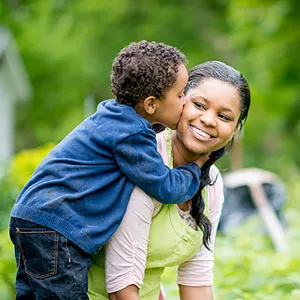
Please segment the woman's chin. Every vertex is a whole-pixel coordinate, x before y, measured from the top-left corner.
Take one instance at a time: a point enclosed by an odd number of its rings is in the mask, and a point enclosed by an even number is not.
[[[199,154],[203,154],[211,152],[211,147],[207,147],[203,145],[199,146],[201,145],[194,145],[190,144],[186,147],[187,149],[190,153],[198,156]]]

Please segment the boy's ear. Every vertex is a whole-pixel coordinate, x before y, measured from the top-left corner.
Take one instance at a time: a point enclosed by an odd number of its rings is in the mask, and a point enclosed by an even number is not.
[[[153,115],[155,112],[157,108],[157,101],[158,99],[153,96],[150,96],[146,98],[143,103],[145,112],[150,115]]]

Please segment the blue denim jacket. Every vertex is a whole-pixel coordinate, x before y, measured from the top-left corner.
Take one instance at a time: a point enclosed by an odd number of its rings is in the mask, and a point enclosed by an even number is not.
[[[108,100],[100,103],[96,113],[86,119],[58,144],[39,165],[31,178],[21,192],[13,208],[11,216],[27,220],[53,229],[59,232],[90,254],[94,253],[107,242],[119,225],[125,213],[130,196],[135,185],[139,187],[152,197],[161,202],[167,204],[183,202],[191,198],[198,191],[201,169],[194,163],[176,168],[172,170],[165,166],[161,157],[156,148],[156,138],[149,122],[136,113],[134,109],[126,105],[120,104],[114,100]]]

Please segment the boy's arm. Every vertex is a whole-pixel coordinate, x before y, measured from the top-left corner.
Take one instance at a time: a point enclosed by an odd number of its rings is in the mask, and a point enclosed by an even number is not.
[[[183,202],[192,198],[199,188],[201,171],[200,167],[196,163],[192,163],[172,169],[168,168],[164,163],[161,156],[157,150],[156,139],[154,133],[143,132],[127,137],[118,144],[115,153],[115,158],[121,170],[132,182],[158,201],[167,204],[173,204]]]

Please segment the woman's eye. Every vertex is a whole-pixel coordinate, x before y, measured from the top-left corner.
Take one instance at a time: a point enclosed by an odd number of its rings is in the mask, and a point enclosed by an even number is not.
[[[194,105],[198,108],[205,109],[205,105],[199,102],[194,102]]]
[[[226,115],[222,114],[219,114],[219,116],[222,120],[229,121],[232,119]]]

